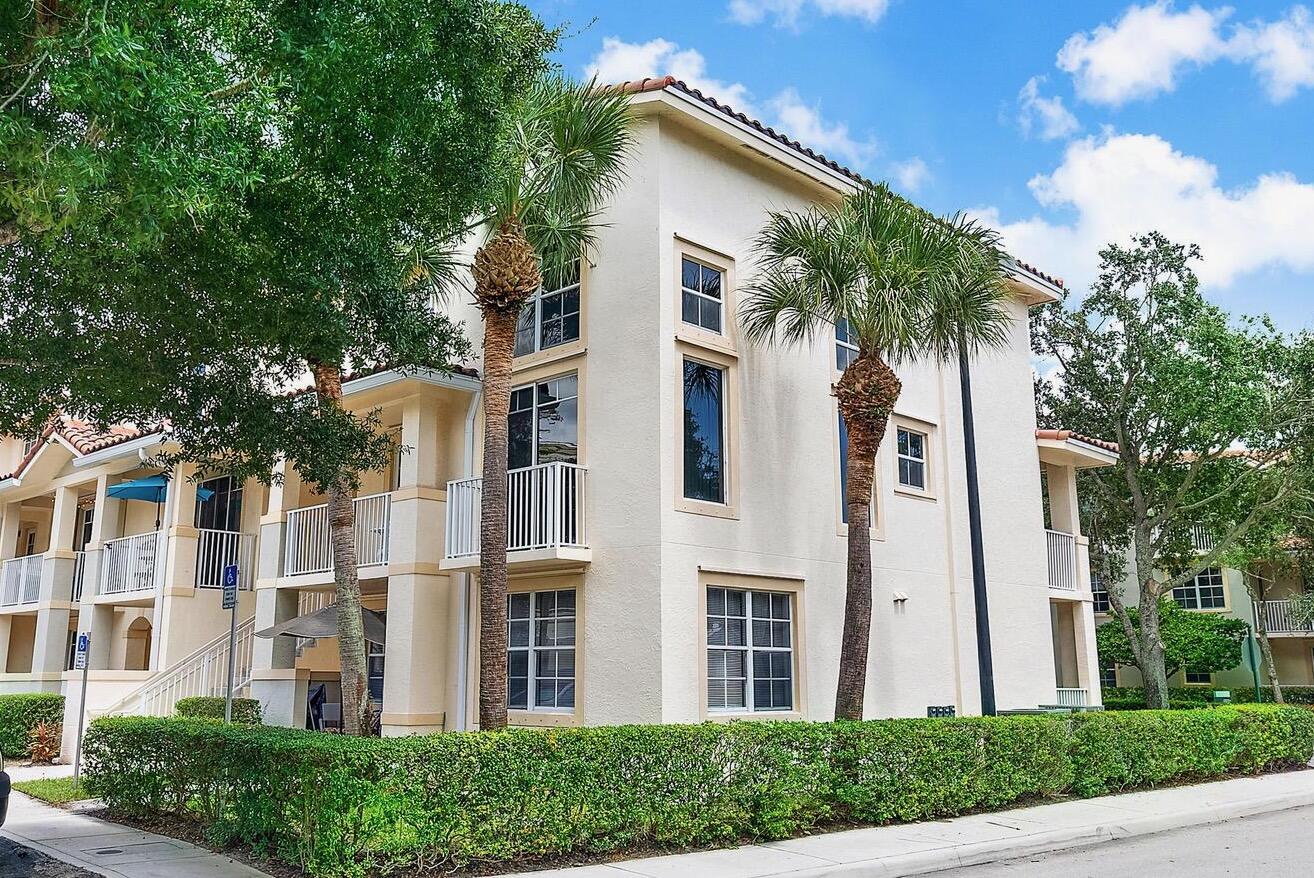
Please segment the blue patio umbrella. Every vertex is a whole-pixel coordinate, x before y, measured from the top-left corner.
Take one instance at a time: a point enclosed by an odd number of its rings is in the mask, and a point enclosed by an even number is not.
[[[107,495],[118,499],[139,500],[155,503],[157,507],[156,514],[156,529],[160,528],[160,504],[165,500],[168,490],[168,480],[162,475],[155,475],[116,484],[107,488]],[[196,492],[198,500],[206,501],[215,493],[208,489],[197,487]]]

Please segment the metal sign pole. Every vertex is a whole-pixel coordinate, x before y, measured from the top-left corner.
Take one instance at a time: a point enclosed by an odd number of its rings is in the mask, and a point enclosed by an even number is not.
[[[88,685],[88,673],[89,663],[88,658],[90,639],[90,634],[80,634],[78,640],[78,647],[75,659],[75,666],[79,666],[82,672],[78,725],[74,759],[73,783],[75,791],[79,787],[84,729],[87,710],[86,702]]]
[[[223,605],[230,610],[230,626],[228,650],[228,661],[225,706],[225,723],[232,723],[232,708],[236,661],[237,597],[238,565],[227,565],[224,569]]]

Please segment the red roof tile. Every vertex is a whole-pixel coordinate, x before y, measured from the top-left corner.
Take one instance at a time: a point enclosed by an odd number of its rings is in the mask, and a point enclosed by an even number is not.
[[[64,415],[43,430],[38,440],[12,473],[0,474],[0,480],[11,478],[24,471],[41,449],[54,435],[66,441],[80,455],[85,455],[160,431],[158,429],[148,430],[131,426],[118,425],[102,430],[87,422]]]
[[[1036,429],[1035,434],[1037,439],[1060,441],[1074,440],[1115,453],[1119,450],[1116,443],[1083,435],[1070,430],[1042,429]]]

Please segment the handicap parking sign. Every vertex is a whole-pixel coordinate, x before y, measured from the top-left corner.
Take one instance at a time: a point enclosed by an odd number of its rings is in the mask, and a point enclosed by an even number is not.
[[[74,670],[85,670],[87,666],[87,658],[89,650],[90,638],[88,633],[79,633],[77,640],[77,646],[75,658]]]
[[[238,577],[238,564],[225,565],[223,572],[223,586],[222,609],[233,609],[237,603]]]

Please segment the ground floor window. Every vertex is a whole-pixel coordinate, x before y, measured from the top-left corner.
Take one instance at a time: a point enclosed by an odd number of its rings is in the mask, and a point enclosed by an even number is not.
[[[792,596],[788,594],[710,587],[707,593],[707,708],[712,711],[785,711],[794,709],[793,615]]]
[[[1111,613],[1112,607],[1108,591],[1102,579],[1096,575],[1091,576],[1091,582],[1093,601],[1093,611],[1096,613]]]
[[[1213,681],[1213,677],[1212,673],[1186,670],[1184,673],[1185,682],[1189,685],[1212,685]]]
[[[512,709],[558,711],[574,710],[576,691],[576,590],[564,590],[517,593],[508,596],[508,707]]]
[[[1100,668],[1100,679],[1101,687],[1106,689],[1117,687],[1117,666],[1112,663]]]

